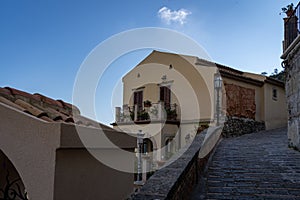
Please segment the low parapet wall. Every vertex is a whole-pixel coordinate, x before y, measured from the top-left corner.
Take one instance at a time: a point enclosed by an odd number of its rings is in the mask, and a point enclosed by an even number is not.
[[[181,149],[178,155],[182,155],[179,157],[175,157],[171,160],[169,165],[157,171],[145,184],[141,189],[139,193],[136,194],[131,198],[135,200],[146,199],[155,199],[159,200],[166,199],[172,199],[176,200],[189,199],[195,184],[198,182],[199,173],[201,173],[206,165],[209,157],[213,151],[218,142],[221,137],[221,128],[210,128],[197,135],[191,145],[186,149]]]

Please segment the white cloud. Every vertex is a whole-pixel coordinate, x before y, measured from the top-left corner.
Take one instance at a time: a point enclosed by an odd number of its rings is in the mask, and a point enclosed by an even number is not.
[[[192,14],[191,12],[185,9],[173,10],[173,11],[170,9],[166,7],[162,7],[158,12],[158,16],[165,22],[168,24],[172,23],[172,22],[176,23],[180,23],[182,26],[185,22],[186,24],[186,19],[188,15]]]

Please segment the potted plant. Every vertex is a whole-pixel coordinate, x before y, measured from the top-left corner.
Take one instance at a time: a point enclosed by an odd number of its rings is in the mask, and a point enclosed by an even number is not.
[[[147,100],[145,101],[144,102],[144,107],[151,107],[152,104],[151,101]]]
[[[166,108],[167,118],[169,120],[176,120],[177,116],[176,110],[175,109],[173,110],[169,108],[167,110]]]
[[[149,120],[150,118],[148,113],[144,110],[140,112],[139,111],[138,116],[139,120]]]
[[[134,120],[134,112],[132,111],[130,111],[130,117],[133,122]]]
[[[293,3],[290,4],[286,6],[287,7],[282,8],[282,12],[286,14],[288,18],[289,17],[292,16],[292,15],[294,11],[294,7]]]

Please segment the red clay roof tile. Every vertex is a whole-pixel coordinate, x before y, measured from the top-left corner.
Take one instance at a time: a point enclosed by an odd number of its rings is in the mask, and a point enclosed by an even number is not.
[[[38,96],[36,97],[40,98],[41,101],[47,103],[47,104],[56,106],[63,107],[63,105],[59,102],[51,98],[45,96],[38,93],[35,93],[34,96]]]
[[[44,119],[42,120],[49,122],[53,122],[53,120],[46,116],[41,116],[40,119]]]
[[[26,110],[25,109],[9,100],[1,96],[0,97],[0,102],[1,102],[12,107],[22,111]]]
[[[20,106],[31,113],[33,115],[37,117],[42,116],[47,116],[47,114],[43,111],[26,102],[20,99],[18,99],[15,101],[15,105],[16,104]]]
[[[34,99],[34,100],[39,101],[39,99],[36,99],[37,98],[33,95],[29,93],[23,91],[8,87],[5,87],[5,89],[9,90],[11,94],[18,98],[18,96],[20,96],[28,99],[26,100],[29,101],[32,99]],[[25,100],[24,98],[23,100]]]
[[[99,123],[93,120],[80,115],[80,110],[75,106],[69,103],[67,103],[62,100],[56,100],[37,93],[33,95],[23,91],[8,87],[2,88],[0,86],[0,102],[34,116],[47,122],[59,122],[74,123],[73,114],[76,119],[76,124],[81,124],[87,126],[92,126],[98,128],[100,124],[102,129],[114,130],[109,127]]]
[[[11,93],[9,89],[5,88],[0,88],[0,94],[9,95],[11,95]]]
[[[69,117],[64,121],[67,122],[75,123],[73,118],[72,117]]]

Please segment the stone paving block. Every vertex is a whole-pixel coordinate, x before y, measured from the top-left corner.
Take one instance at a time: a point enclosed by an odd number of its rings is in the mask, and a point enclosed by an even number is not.
[[[194,191],[193,199],[300,199],[300,152],[288,148],[287,141],[287,129],[283,128],[269,131],[264,131],[233,138],[224,139],[219,145],[208,167],[207,174],[203,177],[206,181],[204,194],[196,191]]]

